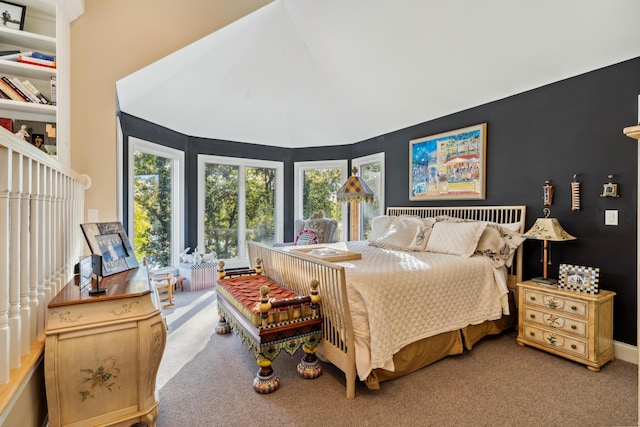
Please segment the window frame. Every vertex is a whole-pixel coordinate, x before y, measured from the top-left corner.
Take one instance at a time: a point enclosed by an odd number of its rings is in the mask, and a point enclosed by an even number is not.
[[[305,171],[317,169],[341,169],[341,182],[344,183],[348,178],[349,174],[348,161],[345,159],[341,160],[326,160],[312,161],[294,162],[294,219],[307,219],[303,217],[303,193],[303,175]],[[341,203],[341,218],[335,218],[341,225],[342,232],[340,241],[346,241],[347,237],[348,224],[347,203]],[[296,237],[293,235],[292,240]]]
[[[362,166],[366,166],[379,163],[381,165],[380,180],[380,190],[379,194],[375,194],[375,196],[378,200],[379,204],[379,208],[378,215],[384,215],[386,206],[385,199],[385,152],[381,152],[352,159],[352,167],[358,167],[358,176],[362,177]],[[359,222],[358,239],[361,239],[364,234],[364,209],[359,209]]]
[[[246,203],[245,199],[246,183],[246,168],[275,168],[276,174],[274,218],[274,242],[281,242],[283,237],[284,209],[284,162],[212,155],[198,154],[197,159],[198,186],[197,191],[198,206],[197,217],[197,235],[198,247],[204,247],[204,226],[205,168],[206,164],[221,164],[239,167],[238,176],[239,182],[238,192],[239,196],[238,205],[238,258],[224,259],[226,266],[230,268],[248,266],[248,260],[246,236]]]
[[[128,210],[127,214],[128,222],[128,236],[133,246],[135,241],[134,230],[134,153],[137,151],[143,153],[166,158],[172,161],[172,172],[171,183],[172,189],[171,200],[172,220],[171,218],[170,255],[170,260],[171,266],[178,266],[180,259],[179,255],[184,247],[184,219],[185,215],[184,210],[184,177],[185,153],[181,150],[175,149],[149,141],[133,137],[128,137]]]

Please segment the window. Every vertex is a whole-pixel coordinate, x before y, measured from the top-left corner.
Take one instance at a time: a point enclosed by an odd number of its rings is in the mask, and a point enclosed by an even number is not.
[[[371,220],[375,217],[384,214],[385,204],[385,193],[384,189],[385,179],[384,175],[385,157],[384,152],[363,157],[352,159],[352,166],[358,167],[358,174],[372,190],[375,196],[373,203],[362,203],[359,212],[360,217],[359,221],[360,227],[360,240],[368,239],[371,228]]]
[[[183,152],[135,138],[129,138],[129,236],[133,243],[134,250],[137,258],[146,258],[149,268],[156,268],[173,265],[177,267],[184,240],[182,226],[183,211],[182,187],[181,180],[184,161]]]
[[[295,219],[307,219],[315,212],[322,210],[325,217],[338,220],[338,229],[335,237],[338,242],[346,237],[342,231],[347,229],[346,204],[337,203],[335,194],[348,177],[347,170],[347,160],[337,160],[335,161],[296,162],[294,166],[294,184],[295,192],[294,199]]]
[[[246,241],[256,241],[270,245],[282,238],[283,184],[283,163],[248,159],[201,155],[198,158],[199,183],[198,241],[199,250],[206,252],[215,252],[218,258],[226,261],[229,266],[247,266]]]

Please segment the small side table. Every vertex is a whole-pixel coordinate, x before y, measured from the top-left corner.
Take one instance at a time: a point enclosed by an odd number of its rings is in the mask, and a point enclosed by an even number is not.
[[[585,364],[589,370],[599,371],[601,366],[614,359],[613,336],[613,300],[616,293],[602,289],[598,294],[593,294],[562,290],[552,286],[541,285],[532,281],[518,282],[518,330],[517,343],[522,346],[527,345]]]

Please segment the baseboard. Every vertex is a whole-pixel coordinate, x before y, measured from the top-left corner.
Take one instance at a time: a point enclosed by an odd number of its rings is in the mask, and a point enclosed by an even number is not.
[[[638,365],[638,350],[637,346],[632,345],[616,341],[614,341],[614,346],[615,358],[619,360],[632,363]]]

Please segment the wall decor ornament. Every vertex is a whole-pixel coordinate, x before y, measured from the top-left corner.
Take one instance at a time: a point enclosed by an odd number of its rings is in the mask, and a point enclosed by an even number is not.
[[[568,290],[596,294],[599,292],[599,268],[587,267],[565,264],[560,264],[559,269],[559,279],[558,288],[563,288]]]
[[[609,182],[604,184],[603,185],[603,191],[600,197],[620,197],[618,193],[618,186],[616,183],[612,183],[613,175],[608,175]]]
[[[543,205],[546,206],[551,206],[553,202],[552,200],[553,196],[553,186],[551,185],[549,180],[545,180],[545,184],[543,187]]]
[[[486,122],[476,125],[415,139],[410,141],[409,174],[409,200],[444,200],[448,199],[469,200],[475,199],[484,200],[486,196]]]
[[[570,184],[571,188],[571,211],[580,211],[580,183],[577,179],[577,175],[575,173],[573,176],[573,180]]]

